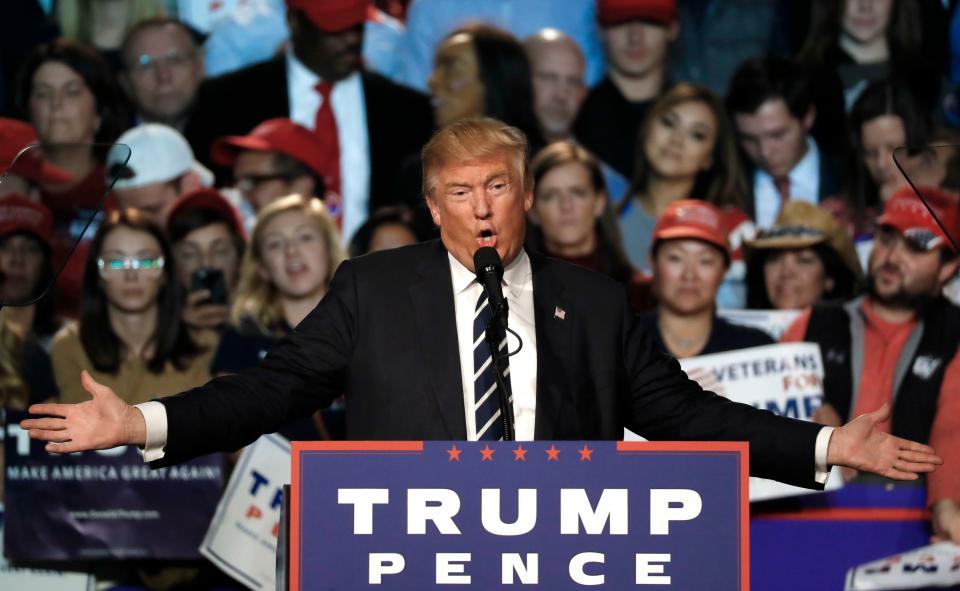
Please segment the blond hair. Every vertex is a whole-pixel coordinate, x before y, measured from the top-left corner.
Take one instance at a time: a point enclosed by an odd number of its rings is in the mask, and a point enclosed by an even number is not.
[[[425,197],[433,198],[437,180],[436,176],[439,169],[452,162],[464,163],[481,159],[504,155],[508,156],[513,163],[513,172],[517,174],[526,192],[532,190],[532,178],[528,171],[527,153],[528,149],[527,139],[523,132],[498,120],[490,118],[468,118],[448,125],[436,132],[422,150],[423,184],[422,189]]]
[[[10,327],[10,323],[4,312],[0,311],[0,408],[6,408],[21,409],[26,408],[30,393],[29,388],[22,377],[21,371],[24,339]]]
[[[240,267],[240,278],[231,316],[233,323],[238,326],[250,320],[262,333],[273,333],[284,316],[277,289],[273,282],[263,278],[259,270],[263,264],[262,249],[265,229],[271,220],[281,214],[292,211],[301,211],[319,227],[323,236],[327,257],[327,275],[323,281],[328,285],[340,263],[347,257],[340,243],[340,233],[335,222],[320,199],[295,194],[276,200],[259,212],[251,238]]]

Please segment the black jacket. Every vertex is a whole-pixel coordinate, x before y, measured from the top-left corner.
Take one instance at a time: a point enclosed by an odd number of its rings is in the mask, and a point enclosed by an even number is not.
[[[418,155],[421,148],[428,141],[433,128],[432,113],[427,97],[415,91],[398,85],[377,74],[365,71],[361,73],[364,92],[370,155],[370,189],[369,212],[381,206],[403,202],[413,206],[419,204],[416,187],[397,187],[403,166]],[[266,119],[289,116],[289,107],[285,59],[280,57],[207,80],[199,88],[196,102],[184,133],[199,160],[213,169],[222,183],[230,172],[211,164],[210,146],[219,137],[227,135],[244,135]]]
[[[447,252],[439,240],[349,260],[340,266],[324,299],[287,338],[280,342],[257,368],[221,378],[180,395],[162,399],[168,415],[168,441],[163,458],[152,465],[167,465],[216,450],[235,450],[295,417],[309,414],[347,392],[347,437],[356,440],[464,440],[466,432],[453,295]],[[654,440],[747,440],[751,442],[750,473],[816,489],[814,442],[821,426],[779,417],[704,391],[687,378],[676,361],[657,352],[629,308],[623,286],[599,274],[530,253],[533,276],[537,362],[536,439],[622,440],[624,427]],[[567,312],[561,320],[554,313],[558,306]]]

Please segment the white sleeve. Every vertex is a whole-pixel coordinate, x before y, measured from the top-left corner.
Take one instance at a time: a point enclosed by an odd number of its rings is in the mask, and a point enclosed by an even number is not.
[[[145,462],[150,462],[163,458],[164,454],[163,448],[166,446],[168,431],[167,414],[163,404],[156,400],[134,405],[143,415],[146,427],[146,443],[142,452]]]
[[[821,484],[825,484],[829,476],[831,467],[827,465],[828,450],[829,444],[834,428],[827,426],[823,426],[818,434],[815,445],[815,481]],[[164,434],[165,436],[166,426],[164,421]]]

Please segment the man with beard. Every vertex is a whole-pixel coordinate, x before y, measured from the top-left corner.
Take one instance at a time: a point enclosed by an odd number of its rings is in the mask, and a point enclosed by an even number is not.
[[[928,503],[932,510],[934,537],[960,542],[960,354],[960,309],[941,296],[944,285],[956,274],[960,260],[947,235],[918,198],[907,190],[893,195],[879,218],[874,246],[869,261],[868,293],[843,304],[818,305],[805,312],[784,334],[783,341],[803,341],[819,343],[823,357],[825,402],[813,417],[826,425],[837,425],[888,403],[892,405],[891,419],[879,425],[889,433],[933,445],[943,453],[945,468],[928,478]],[[923,198],[953,237],[960,231],[960,214],[956,197],[935,189],[922,189]]]
[[[362,47],[368,2],[361,0],[286,0],[290,40],[287,50],[278,57],[204,82],[200,87],[193,112],[184,133],[201,162],[210,166],[222,183],[230,172],[211,163],[211,145],[219,137],[244,135],[270,118],[285,117],[334,143],[338,174],[327,187],[343,197],[342,233],[349,237],[375,208],[405,202],[412,206],[421,205],[415,181],[399,186],[409,165],[432,131],[432,113],[427,97],[363,69]]]

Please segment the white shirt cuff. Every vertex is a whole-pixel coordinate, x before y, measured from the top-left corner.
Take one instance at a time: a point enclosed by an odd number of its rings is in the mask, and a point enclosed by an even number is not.
[[[834,428],[827,426],[823,426],[818,434],[815,445],[815,481],[821,484],[825,484],[830,474],[831,467],[827,465],[828,450],[829,444]]]
[[[164,405],[156,400],[134,405],[143,415],[146,427],[146,443],[142,452],[145,462],[151,462],[163,458],[168,432],[167,414]]]

